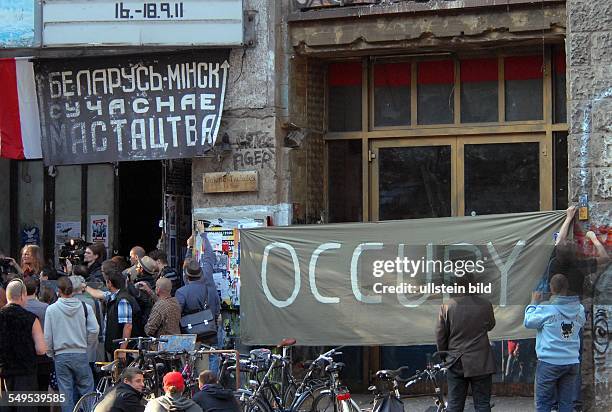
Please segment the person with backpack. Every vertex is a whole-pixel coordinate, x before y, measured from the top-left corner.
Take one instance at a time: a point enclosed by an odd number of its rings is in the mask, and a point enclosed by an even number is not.
[[[73,398],[75,388],[79,397],[94,390],[94,382],[92,372],[89,366],[87,351],[90,343],[96,343],[99,330],[99,326],[92,308],[73,296],[73,286],[71,280],[65,276],[57,280],[60,299],[48,307],[45,318],[44,334],[47,345],[47,354],[54,359],[55,369],[60,393],[64,394],[66,399],[62,406],[62,412],[71,412],[77,400]]]

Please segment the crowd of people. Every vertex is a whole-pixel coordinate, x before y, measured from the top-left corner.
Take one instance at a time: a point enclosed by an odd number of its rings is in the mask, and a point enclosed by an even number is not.
[[[222,343],[220,301],[212,275],[215,255],[201,225],[197,234],[189,238],[182,275],[170,267],[163,251],[155,250],[147,254],[141,246],[132,247],[128,260],[117,256],[107,260],[103,244],[92,244],[85,250],[84,265],[72,265],[68,260],[62,276],[42,266],[39,247],[29,245],[23,248],[19,265],[14,259],[0,257],[13,270],[5,271],[0,294],[0,387],[10,391],[55,390],[67,396],[62,411],[71,411],[79,397],[94,389],[94,362],[111,359],[116,349],[128,349],[128,342],[114,343],[117,339],[145,336],[155,337],[185,333],[180,319],[203,312],[212,313],[216,326],[216,333],[198,335],[198,342],[219,347]],[[567,237],[576,209],[570,207],[559,233],[551,257],[524,315],[524,327],[537,331],[535,351],[538,359],[535,375],[535,402],[537,412],[572,412],[581,410],[582,328],[589,315],[582,303],[585,293],[584,285],[607,266],[610,260],[605,248],[592,232],[586,234],[594,246],[595,256],[584,256]],[[489,301],[472,293],[453,297],[441,307],[436,328],[437,349],[447,352],[448,412],[462,412],[470,386],[476,412],[491,411],[492,375],[497,371],[488,334],[495,326],[494,309]],[[164,395],[142,406],[143,372],[130,366],[124,370],[121,383],[115,386],[98,406],[95,411],[235,411],[238,407],[230,390],[224,390],[216,381],[219,360],[213,356],[196,366],[200,374],[200,392],[191,399],[182,397],[185,384],[179,372],[169,372],[163,379]],[[193,251],[196,235],[201,237],[203,249],[196,260]],[[467,284],[474,282],[473,275],[468,273],[458,281]],[[127,353],[118,351],[120,361],[127,361]],[[513,345],[511,352],[514,357],[518,349]]]
[[[95,361],[110,361],[116,356],[125,367],[130,361],[125,351],[114,351],[134,347],[129,341],[114,343],[119,339],[192,333],[179,325],[182,317],[205,309],[213,313],[216,330],[212,333],[197,336],[197,342],[217,347],[223,343],[219,296],[212,276],[214,253],[202,226],[197,233],[189,238],[182,275],[168,265],[166,253],[158,249],[146,254],[142,247],[136,246],[130,250],[129,260],[118,256],[106,260],[105,244],[93,243],[85,249],[83,264],[73,264],[68,258],[61,271],[43,267],[40,249],[33,244],[23,247],[20,264],[11,258],[0,256],[6,264],[0,290],[0,390],[17,391],[57,391],[65,396],[61,411],[71,412],[79,398],[95,389]],[[214,375],[218,370],[218,358],[212,355],[195,366],[201,371],[211,370]],[[203,248],[197,259],[193,251],[196,235],[201,237]],[[176,398],[176,393],[167,393],[168,399],[158,401],[160,406],[149,410],[159,410]],[[127,371],[124,383],[129,386],[134,379],[134,371]],[[174,383],[174,387],[180,387],[174,374]],[[136,384],[129,387],[138,391]]]

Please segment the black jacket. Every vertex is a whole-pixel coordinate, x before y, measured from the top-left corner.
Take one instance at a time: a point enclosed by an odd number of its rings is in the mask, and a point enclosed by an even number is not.
[[[240,412],[240,407],[231,389],[225,389],[217,384],[207,384],[197,393],[193,396],[193,400],[201,407],[203,412]]]
[[[94,410],[94,412],[143,412],[145,408],[141,403],[142,394],[137,391],[129,385],[124,383],[120,383],[111,390],[97,405]]]
[[[101,263],[97,261],[92,264],[92,265],[88,267],[88,273],[87,282],[100,282],[104,283],[104,278],[101,271]]]
[[[496,373],[496,366],[487,333],[495,327],[495,319],[492,304],[480,296],[466,295],[451,298],[446,304],[441,306],[436,331],[437,351],[449,351],[453,359],[461,359],[452,366],[463,366],[463,377],[471,377]]]

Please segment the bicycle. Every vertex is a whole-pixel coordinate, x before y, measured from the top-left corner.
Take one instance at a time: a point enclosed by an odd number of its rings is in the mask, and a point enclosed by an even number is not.
[[[313,412],[362,412],[357,404],[352,398],[349,389],[342,385],[340,379],[341,372],[345,365],[343,362],[333,362],[325,367],[325,371],[329,378],[325,388],[321,390],[319,395],[314,399],[311,410]]]
[[[439,364],[428,365],[423,371],[419,371],[414,375],[408,378],[401,378],[402,372],[406,371],[410,368],[404,366],[394,370],[381,370],[376,373],[377,384],[368,388],[370,391],[374,392],[374,398],[372,412],[382,411],[399,412],[404,412],[404,406],[401,400],[403,398],[400,393],[400,384],[405,383],[404,387],[409,387],[421,381],[425,380],[434,384],[434,405],[427,408],[424,412],[445,412],[447,407],[440,384],[438,377],[439,373],[445,373],[450,363],[437,363]],[[439,357],[445,357],[449,352],[437,352],[432,355],[432,358]]]
[[[112,387],[117,383],[118,377],[114,376],[118,364],[118,360],[111,362],[96,362],[95,365],[99,367],[101,372],[103,375],[97,385],[95,391],[87,393],[80,398],[75,405],[73,412],[93,412],[97,404]]]
[[[322,359],[330,357],[323,356],[309,366],[309,372],[303,381],[298,385],[290,372],[291,362],[287,356],[271,354],[268,349],[257,349],[251,352],[251,358],[247,360],[241,360],[241,369],[250,375],[249,384],[249,389],[240,389],[236,392],[236,396],[244,412],[269,412],[274,411],[285,412],[310,411],[313,400],[314,402],[315,381],[312,376],[315,370],[320,366]],[[272,381],[272,375],[280,368],[281,370],[281,380],[286,379],[286,383]],[[279,346],[285,348],[295,343],[295,340],[284,340]],[[268,357],[267,368],[263,368],[261,362]],[[259,378],[260,370],[265,370],[264,378]],[[317,389],[325,385],[316,385]],[[288,352],[284,350],[284,355]]]
[[[145,386],[143,393],[143,398],[149,400],[161,396],[163,390],[160,377],[163,377],[165,366],[164,364],[155,362],[155,358],[168,354],[166,351],[149,351],[148,348],[152,344],[162,342],[167,342],[167,339],[162,339],[151,337],[136,337],[134,338],[125,338],[113,340],[113,342],[118,344],[136,342],[136,349],[138,353],[135,359],[127,365],[130,367],[134,367],[143,371]]]

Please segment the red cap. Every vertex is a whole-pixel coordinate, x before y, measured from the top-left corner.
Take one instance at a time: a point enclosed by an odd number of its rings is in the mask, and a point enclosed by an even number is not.
[[[182,375],[180,372],[169,372],[164,376],[163,380],[163,384],[164,388],[172,386],[176,387],[179,390],[183,390],[185,385],[184,382]]]

